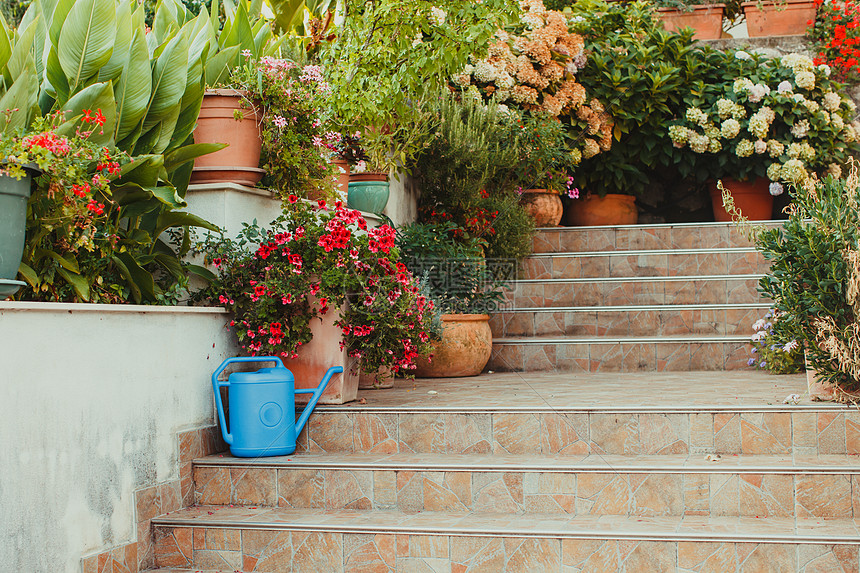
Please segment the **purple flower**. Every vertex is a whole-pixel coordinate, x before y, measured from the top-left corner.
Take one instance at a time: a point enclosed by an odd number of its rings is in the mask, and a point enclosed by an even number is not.
[[[754,358],[750,358],[748,361],[748,366],[753,366],[755,364],[755,360]]]

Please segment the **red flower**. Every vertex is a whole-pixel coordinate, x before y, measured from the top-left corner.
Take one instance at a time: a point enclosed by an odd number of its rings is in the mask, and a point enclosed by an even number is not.
[[[293,204],[297,202],[298,201],[298,197],[296,195],[292,194],[291,193],[288,197],[288,199],[289,203]]]

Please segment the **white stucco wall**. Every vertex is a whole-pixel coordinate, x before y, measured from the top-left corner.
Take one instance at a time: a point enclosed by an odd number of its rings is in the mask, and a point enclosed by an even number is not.
[[[236,353],[225,325],[229,316],[221,309],[202,308],[0,302],[0,476],[0,571],[39,573],[79,572],[82,555],[136,540],[133,491],[178,477],[175,432],[214,423],[210,375],[225,357]]]
[[[397,173],[397,177],[392,173],[389,179],[390,183],[390,193],[388,202],[384,212],[398,228],[417,219],[417,207],[418,189],[414,178],[401,171]]]

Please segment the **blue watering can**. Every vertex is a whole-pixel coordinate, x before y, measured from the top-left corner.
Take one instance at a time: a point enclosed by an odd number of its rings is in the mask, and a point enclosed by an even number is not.
[[[343,372],[343,367],[330,367],[316,389],[296,390],[292,372],[286,368],[280,358],[272,356],[259,357],[239,357],[226,359],[212,375],[212,380],[218,415],[224,440],[228,444],[233,455],[239,457],[260,457],[292,454],[296,448],[296,440],[331,378],[334,374]],[[264,368],[254,372],[233,372],[227,381],[219,381],[218,377],[231,362],[276,362],[276,367]],[[295,394],[312,394],[299,419],[295,422]],[[221,386],[228,388],[230,429],[228,433],[220,390]]]

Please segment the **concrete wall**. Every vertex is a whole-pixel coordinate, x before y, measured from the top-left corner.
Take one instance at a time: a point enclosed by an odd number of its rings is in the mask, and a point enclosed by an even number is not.
[[[133,491],[178,477],[176,433],[184,429],[214,424],[210,375],[225,357],[237,354],[227,328],[228,314],[221,309],[202,308],[0,302],[0,437],[0,472],[0,571],[39,573],[80,572],[82,555],[134,541],[137,535]]]

